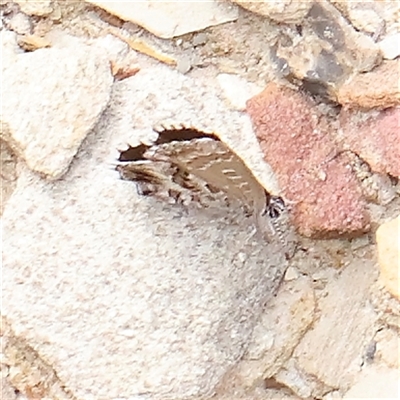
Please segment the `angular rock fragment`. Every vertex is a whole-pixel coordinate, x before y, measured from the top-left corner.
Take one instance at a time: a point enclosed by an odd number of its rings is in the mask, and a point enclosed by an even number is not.
[[[23,158],[31,169],[51,179],[57,179],[67,170],[71,161],[85,137],[95,124],[99,115],[107,105],[113,80],[107,55],[100,50],[83,45],[65,48],[42,49],[29,53],[18,54],[11,58],[7,58],[8,62],[3,62],[3,99],[1,120],[10,128],[3,132],[3,137],[17,155]]]
[[[195,2],[163,2],[154,0],[125,2],[115,2],[99,0],[87,0],[124,20],[133,22],[143,27],[155,35],[164,38],[170,38],[204,29],[208,27],[236,20],[238,16],[238,11],[237,6],[224,2],[214,0],[210,1],[199,0]]]
[[[336,8],[327,1],[322,0],[314,3],[302,23],[295,28],[285,29],[277,39],[276,43],[272,50],[272,58],[281,74],[291,80],[301,80],[306,88],[317,94],[323,94],[332,100],[336,100],[336,91],[338,86],[353,74],[359,71],[369,71],[380,62],[381,57],[379,47],[370,37],[356,31],[347,22]]]
[[[352,171],[348,169],[345,154],[340,154],[329,134],[329,127],[320,115],[313,109],[313,105],[301,94],[275,84],[269,84],[261,94],[250,99],[247,104],[247,110],[250,115],[265,158],[275,171],[288,204],[292,204],[292,216],[295,224],[300,233],[309,237],[321,238],[341,236],[355,236],[369,229],[369,219],[357,180]]]
[[[396,107],[378,112],[374,111],[369,112],[353,111],[342,109],[340,117],[341,128],[338,136],[344,146],[360,156],[370,167],[374,171],[383,174],[389,174],[398,178],[400,177],[400,136],[399,132],[400,116],[400,108]]]
[[[393,61],[387,61],[372,71],[366,73],[358,74],[352,77],[338,88],[337,93],[337,101],[348,108],[383,109],[395,106],[400,105],[400,60]]]

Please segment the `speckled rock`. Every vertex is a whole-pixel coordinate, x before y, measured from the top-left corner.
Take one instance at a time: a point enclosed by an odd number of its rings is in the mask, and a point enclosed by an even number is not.
[[[315,308],[315,299],[313,290],[310,281],[303,277],[292,281],[284,283],[280,288],[278,297],[272,299],[268,306],[268,312],[263,315],[255,329],[249,347],[242,360],[237,374],[246,386],[250,387],[254,385],[256,381],[262,377],[263,379],[272,377],[284,364],[288,360],[307,329],[308,329],[314,318]]]
[[[30,53],[16,54],[3,62],[2,112],[1,119],[9,128],[3,133],[3,137],[18,156],[22,157],[31,169],[51,179],[57,179],[64,174],[83,140],[96,123],[98,117],[107,105],[113,80],[106,52],[94,46],[90,47],[78,42],[76,46],[60,48],[41,49]]]
[[[29,15],[34,15],[42,17],[51,14],[53,11],[52,0],[42,0],[38,1],[24,0],[15,0],[15,2],[19,4],[21,11]]]
[[[295,24],[300,24],[308,12],[312,5],[312,2],[303,1],[303,2],[291,0],[285,0],[271,1],[265,0],[255,2],[251,2],[244,0],[232,0],[232,1],[253,12],[272,19],[280,23]]]
[[[2,312],[10,322],[17,336],[23,340],[51,365],[58,378],[75,398],[86,399],[134,398],[145,392],[151,399],[210,397],[220,379],[241,357],[257,320],[279,284],[287,264],[280,242],[267,243],[251,236],[253,227],[242,218],[234,222],[235,211],[223,210],[215,216],[195,207],[188,210],[139,195],[135,183],[121,180],[114,168],[119,146],[154,137],[153,126],[169,118],[217,132],[250,162],[262,165],[262,157],[248,117],[228,109],[218,97],[217,91],[164,66],[142,69],[135,75],[115,83],[109,106],[91,135],[86,139],[67,174],[60,180],[48,181],[22,166],[17,188],[8,202],[3,217],[3,240]]]
[[[400,107],[388,109],[380,112],[376,111],[367,112],[342,110],[340,117],[341,128],[338,133],[338,138],[343,142],[344,146],[357,154],[368,163],[372,170],[384,174],[389,174],[396,177],[400,177],[400,152],[399,137],[400,115]]]
[[[380,280],[391,294],[393,296],[400,300],[400,219],[400,215],[397,218],[384,224],[379,227],[376,233],[376,237],[378,253],[378,261],[380,269]]]
[[[372,71],[367,73],[355,75],[338,88],[337,95],[337,101],[348,108],[383,109],[395,106],[400,104],[400,60],[387,61]]]
[[[124,20],[133,22],[143,27],[155,35],[164,38],[170,38],[192,32],[198,31],[208,27],[236,20],[238,16],[238,10],[237,6],[226,2],[202,0],[194,2],[165,2],[150,0],[146,1],[118,2],[113,2],[101,0],[85,0],[100,7]]]
[[[301,234],[311,237],[330,237],[344,235],[356,235],[368,229],[369,220],[356,178],[346,166],[346,159],[341,156],[333,157],[337,151],[333,140],[328,137],[329,128],[307,99],[297,92],[271,83],[261,94],[249,100],[247,104],[247,110],[251,117],[266,160],[274,169],[277,175],[285,197],[292,208],[293,221]]]

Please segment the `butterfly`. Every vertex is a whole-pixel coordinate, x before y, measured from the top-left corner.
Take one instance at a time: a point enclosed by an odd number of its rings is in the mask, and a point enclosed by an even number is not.
[[[138,192],[143,195],[154,196],[172,203],[179,203],[187,206],[193,202],[202,207],[208,207],[213,203],[217,202],[223,206],[230,207],[236,204],[243,209],[245,216],[253,216],[256,227],[268,236],[267,231],[275,231],[273,221],[277,220],[286,209],[284,201],[281,197],[270,194],[257,179],[242,159],[214,133],[208,133],[183,125],[175,125],[171,126],[161,125],[153,129],[159,134],[157,140],[151,145],[142,143],[120,152],[116,168],[122,179],[136,182],[138,186]]]

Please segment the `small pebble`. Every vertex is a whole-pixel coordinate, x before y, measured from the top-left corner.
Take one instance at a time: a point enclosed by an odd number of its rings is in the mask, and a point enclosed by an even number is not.
[[[180,59],[179,59],[177,63],[177,70],[183,74],[185,74],[190,70],[192,66],[189,58],[188,57],[184,57]]]
[[[193,46],[197,46],[204,45],[207,41],[207,35],[204,33],[202,32],[194,36],[192,42]]]

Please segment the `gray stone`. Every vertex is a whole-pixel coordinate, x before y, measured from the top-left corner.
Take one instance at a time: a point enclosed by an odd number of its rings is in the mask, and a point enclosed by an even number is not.
[[[191,396],[210,395],[223,375],[241,356],[258,318],[279,283],[287,262],[279,242],[266,243],[250,237],[253,227],[244,219],[224,210],[218,216],[194,208],[184,211],[180,207],[162,203],[154,199],[138,196],[134,183],[120,180],[112,165],[118,153],[115,149],[125,143],[149,139],[153,134],[151,126],[168,118],[204,127],[220,133],[247,160],[262,160],[247,116],[227,110],[211,88],[195,85],[194,81],[165,67],[144,69],[132,77],[116,83],[110,105],[92,134],[86,140],[69,171],[62,180],[53,182],[42,179],[27,169],[22,170],[17,188],[8,203],[3,218],[3,311],[16,333],[52,365],[60,380],[76,398],[129,398],[144,393],[154,398],[186,398]]]
[[[314,94],[322,95],[336,100],[337,87],[355,73],[369,71],[379,64],[381,57],[379,46],[368,36],[356,31],[343,17],[337,9],[326,0],[322,0],[314,3],[302,24],[300,32],[290,27],[283,28],[282,34],[277,38],[276,43],[271,52],[272,59],[280,75],[292,81],[294,77],[303,81],[304,87]]]

